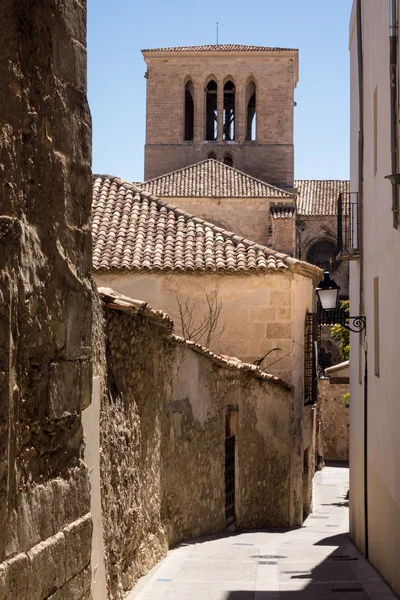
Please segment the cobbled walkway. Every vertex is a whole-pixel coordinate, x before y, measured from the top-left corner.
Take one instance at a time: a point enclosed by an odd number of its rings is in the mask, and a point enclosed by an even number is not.
[[[342,600],[395,600],[394,595],[348,539],[348,468],[328,466],[315,476],[314,493],[314,511],[300,528],[284,531],[265,531],[229,534],[194,540],[171,551],[146,577],[142,578],[128,596],[128,600]]]

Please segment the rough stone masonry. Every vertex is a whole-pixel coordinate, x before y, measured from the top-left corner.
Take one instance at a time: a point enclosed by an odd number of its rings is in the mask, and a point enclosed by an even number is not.
[[[0,600],[78,600],[91,598],[90,583],[91,519],[89,512],[89,491],[88,475],[82,461],[83,438],[80,413],[91,401],[91,238],[89,225],[91,186],[91,122],[86,97],[86,2],[82,0],[2,0],[0,9],[0,372]]]

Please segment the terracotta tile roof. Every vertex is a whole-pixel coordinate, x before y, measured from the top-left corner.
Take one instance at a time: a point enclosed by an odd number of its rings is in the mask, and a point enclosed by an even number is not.
[[[288,206],[280,205],[282,206],[277,205],[279,206],[271,206],[270,211],[272,218],[277,219],[291,218],[295,218],[295,207],[293,206]]]
[[[298,215],[309,216],[337,216],[337,202],[340,192],[349,192],[349,180],[295,180],[294,185],[298,190],[298,194],[296,202]]]
[[[260,46],[233,44],[216,44],[212,45],[185,46],[177,47],[169,47],[146,49],[142,50],[143,53],[148,52],[284,52],[288,51],[292,52],[298,50],[293,48],[284,48]]]
[[[279,188],[275,187],[214,159],[208,159],[147,181],[137,186],[159,197],[239,197],[294,198],[291,194]]]
[[[93,186],[92,223],[93,246],[93,267],[98,270],[118,270],[137,271],[141,270],[164,271],[227,271],[231,272],[293,270],[302,272],[304,275],[315,278],[321,277],[322,271],[316,267],[292,258],[287,255],[260,245],[189,214],[182,210],[161,201],[152,195],[123,180],[106,176],[95,176]]]

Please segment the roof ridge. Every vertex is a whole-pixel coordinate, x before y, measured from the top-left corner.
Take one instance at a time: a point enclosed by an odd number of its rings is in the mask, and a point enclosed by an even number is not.
[[[219,51],[230,50],[246,50],[254,52],[259,51],[298,51],[298,48],[279,47],[275,46],[269,46],[246,44],[230,44],[204,44],[188,46],[169,46],[163,47],[142,49],[141,53],[150,52],[158,52],[179,51],[183,52],[186,51],[212,51],[218,49]]]
[[[294,271],[305,274],[314,278],[320,278],[322,274],[322,270],[315,266],[308,263],[292,257],[286,254],[238,235],[233,232],[224,229],[197,216],[193,215],[178,207],[165,202],[148,192],[127,181],[117,177],[112,177],[113,181],[119,185],[123,186],[156,203],[158,207],[163,207],[188,220],[190,220],[208,227],[217,233],[220,233],[237,244],[241,243],[247,248],[255,249],[272,256],[293,268]],[[111,181],[111,177],[102,175],[95,180],[102,178],[103,183],[107,179]]]
[[[208,163],[216,163],[226,169],[232,171],[241,175],[246,178],[254,181],[265,187],[271,188],[273,190],[277,190],[281,194],[285,194],[287,198],[292,198],[294,201],[294,195],[282,188],[280,188],[272,184],[266,182],[243,171],[231,166],[226,164],[223,162],[213,158],[209,158],[192,164],[158,176],[147,180],[143,182],[142,186],[149,185],[165,177],[171,176],[175,174],[181,173],[195,167]]]
[[[319,182],[350,182],[350,179],[294,179],[294,181],[299,181],[314,182],[318,181]]]

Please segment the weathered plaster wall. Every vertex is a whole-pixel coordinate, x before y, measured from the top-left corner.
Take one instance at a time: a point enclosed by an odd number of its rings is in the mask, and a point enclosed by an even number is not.
[[[110,597],[120,599],[139,577],[156,563],[172,544],[191,537],[225,530],[225,446],[227,407],[234,407],[236,444],[236,521],[238,527],[270,527],[294,525],[291,507],[291,475],[293,395],[289,386],[271,380],[258,370],[254,372],[213,355],[172,335],[170,320],[163,318],[154,323],[139,314],[121,312],[108,307],[105,311],[106,327],[98,346],[104,349],[97,356],[96,373],[102,373],[101,453],[103,518],[107,575]],[[101,337],[101,323],[96,332]],[[301,472],[295,475],[301,480]]]
[[[303,367],[303,363],[295,358],[295,353],[300,351],[293,341],[293,336],[297,321],[294,317],[294,297],[298,306],[299,329],[296,333],[296,341],[303,346],[305,312],[311,307],[313,291],[311,279],[295,275],[288,271],[283,273],[272,273],[252,275],[169,273],[129,273],[123,274],[98,272],[94,275],[99,286],[110,287],[119,292],[133,298],[144,298],[155,308],[166,311],[174,320],[177,331],[180,333],[176,295],[184,299],[189,298],[196,308],[195,315],[200,318],[204,313],[206,292],[212,293],[216,290],[222,306],[219,324],[224,328],[221,336],[211,341],[210,348],[217,353],[237,357],[246,362],[252,362],[263,357],[268,351],[272,351],[262,364],[263,368],[289,382],[293,381],[294,371]]]
[[[319,379],[319,390],[321,406],[321,413],[323,428],[323,438],[324,460],[349,460],[349,408],[345,406],[343,395],[349,391],[349,383],[335,383],[333,379],[325,378]]]
[[[91,523],[88,473],[82,461],[83,439],[80,414],[91,400],[91,239],[89,227],[91,188],[91,124],[86,98],[86,2],[48,2],[2,0],[0,12],[0,179],[1,201],[0,234],[0,598],[8,600],[79,600],[91,598],[90,585]]]

